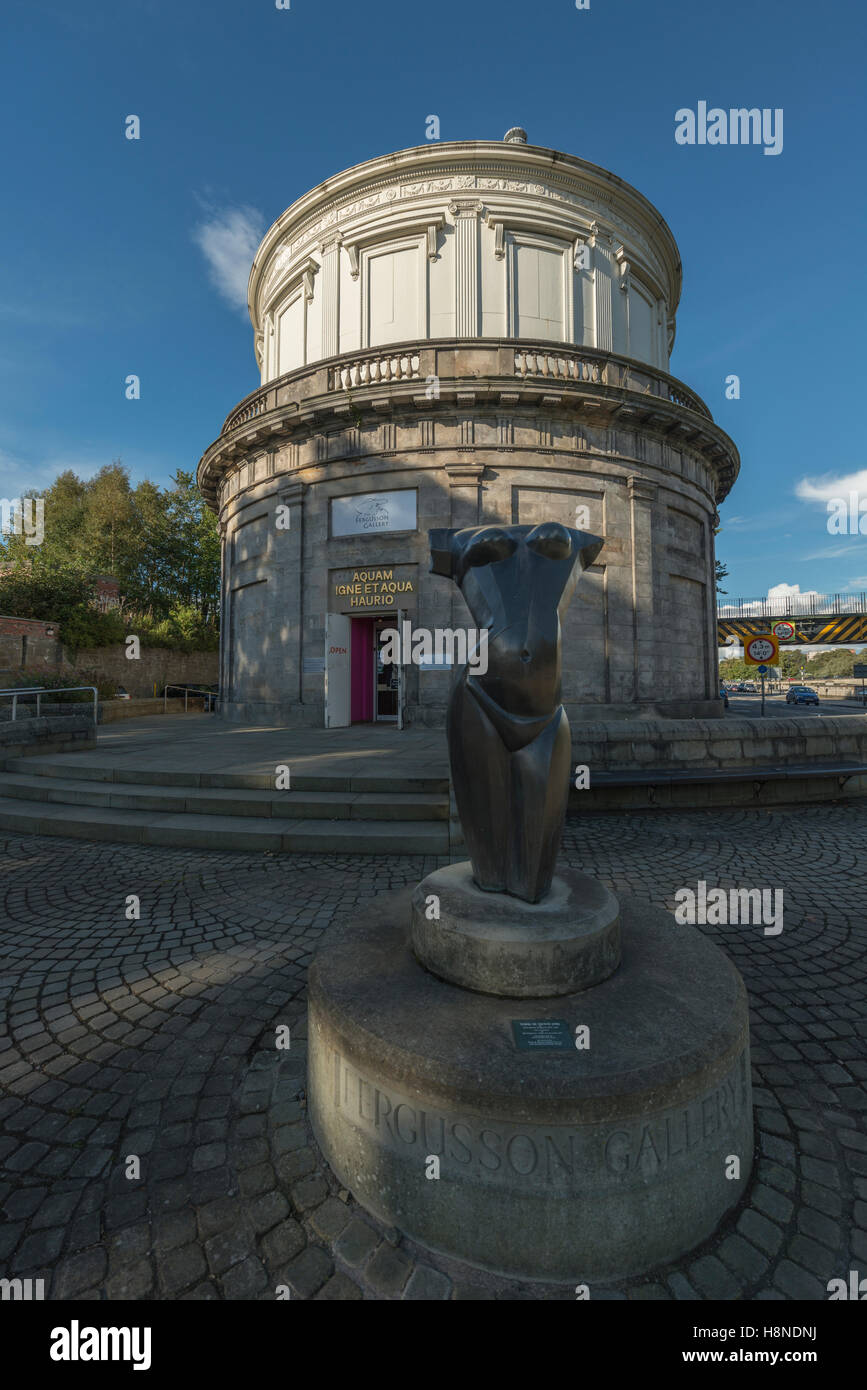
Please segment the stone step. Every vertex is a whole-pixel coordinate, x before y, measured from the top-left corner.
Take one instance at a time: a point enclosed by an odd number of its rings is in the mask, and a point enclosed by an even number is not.
[[[85,839],[229,851],[258,851],[323,853],[444,855],[449,853],[447,820],[398,823],[380,820],[335,820],[195,814],[175,814],[84,805],[28,801],[0,794],[0,828],[26,834],[53,835]]]
[[[9,771],[0,773],[0,795],[24,801],[169,813],[264,818],[371,821],[444,821],[448,819],[448,796],[429,792],[396,793],[299,790],[295,788],[281,792],[239,788],[192,788],[184,786],[95,781]],[[30,759],[15,760],[27,764]]]
[[[105,783],[139,784],[161,787],[213,788],[274,791],[275,771],[242,773],[201,773],[153,766],[148,758],[141,757],[138,767],[109,763],[104,755],[96,757],[71,753],[59,758],[49,756],[11,757],[2,764],[8,772],[64,780]],[[287,758],[293,791],[308,791],[392,794],[448,794],[448,771],[432,774],[424,772],[421,767],[398,771],[384,767],[382,771],[306,772],[292,770],[292,758]]]

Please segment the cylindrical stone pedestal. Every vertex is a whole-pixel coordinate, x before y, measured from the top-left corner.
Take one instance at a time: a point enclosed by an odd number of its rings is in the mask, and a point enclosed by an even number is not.
[[[601,882],[569,868],[554,876],[550,892],[541,902],[531,904],[509,894],[482,891],[473,881],[471,864],[467,861],[441,868],[426,877],[412,893],[411,932],[413,948],[419,961],[440,978],[479,992],[515,998],[555,996],[578,992],[601,982],[617,968],[620,960],[620,922],[618,900]]]
[[[676,924],[673,915],[631,900],[621,900],[622,965],[602,983],[573,995],[516,1000],[471,992],[436,977],[418,962],[410,943],[410,893],[386,895],[326,941],[315,958],[310,973],[309,1099],[311,1120],[321,1149],[341,1181],[370,1212],[423,1245],[498,1273],[538,1280],[577,1281],[631,1276],[682,1256],[709,1236],[743,1192],[751,1170],[753,1140],[746,995],[740,976],[726,956],[693,928]]]

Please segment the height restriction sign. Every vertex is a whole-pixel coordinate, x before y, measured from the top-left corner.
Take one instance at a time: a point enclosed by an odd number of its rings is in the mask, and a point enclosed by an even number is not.
[[[776,622],[772,628],[772,634],[780,642],[790,641],[795,635],[795,625],[787,620]]]
[[[745,646],[744,658],[747,663],[755,665],[773,664],[778,657],[778,642],[776,637],[772,635],[765,635],[750,639]]]

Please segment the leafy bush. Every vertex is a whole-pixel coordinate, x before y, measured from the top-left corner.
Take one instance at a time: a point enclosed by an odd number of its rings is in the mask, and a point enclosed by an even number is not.
[[[37,688],[47,691],[58,691],[56,703],[82,703],[92,701],[92,695],[88,690],[76,691],[64,691],[63,687],[83,685],[97,687],[98,699],[103,700],[113,699],[117,691],[117,683],[99,678],[94,671],[73,672],[65,675],[49,674],[41,670],[23,670],[11,681],[10,688],[22,689]]]
[[[60,640],[71,650],[76,651],[81,649],[103,647],[122,643],[129,629],[128,621],[124,620],[116,609],[102,613],[90,607],[84,607],[71,614],[60,623]]]

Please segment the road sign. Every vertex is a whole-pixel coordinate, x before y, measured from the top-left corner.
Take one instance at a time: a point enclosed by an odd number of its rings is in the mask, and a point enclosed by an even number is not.
[[[863,678],[867,677],[867,664],[856,663],[853,668],[853,672],[854,676]]]
[[[778,642],[775,636],[768,634],[750,639],[745,645],[744,658],[747,663],[758,666],[774,662],[778,656]]]
[[[759,665],[758,670],[759,674],[763,676],[768,672],[770,668],[766,665]]]
[[[772,627],[772,634],[780,642],[790,641],[795,635],[795,625],[787,620],[774,623]]]

